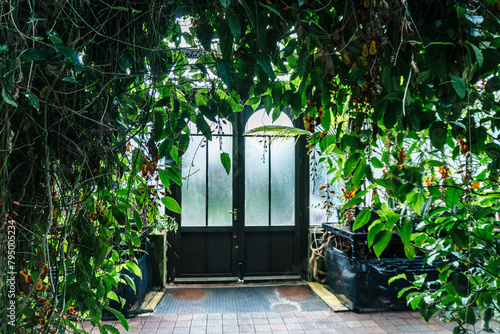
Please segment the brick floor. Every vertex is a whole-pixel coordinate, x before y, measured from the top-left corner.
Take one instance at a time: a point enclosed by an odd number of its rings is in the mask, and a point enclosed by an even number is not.
[[[433,319],[428,323],[421,319],[417,312],[393,312],[361,313],[348,312],[336,313],[332,311],[304,311],[300,312],[267,312],[215,314],[185,314],[156,316],[158,315],[144,315],[129,319],[130,330],[126,331],[117,321],[109,321],[103,322],[114,326],[122,333],[161,334],[191,334],[214,333],[224,334],[249,333],[272,333],[276,334],[283,333],[292,334],[296,333],[313,334],[339,334],[360,333],[364,334],[403,333],[441,334],[452,333],[454,324],[440,322],[438,319]],[[91,333],[99,333],[98,329],[91,326],[89,322],[82,322],[82,328]]]

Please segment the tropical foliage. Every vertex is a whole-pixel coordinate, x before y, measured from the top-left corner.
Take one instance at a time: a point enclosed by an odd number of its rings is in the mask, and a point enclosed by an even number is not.
[[[146,226],[155,224],[164,205],[172,217],[181,211],[171,192],[183,182],[179,172],[180,158],[189,144],[189,120],[210,140],[213,136],[206,120],[230,119],[245,107],[263,107],[276,119],[283,108],[290,108],[310,134],[309,147],[311,156],[330,167],[332,176],[345,182],[346,209],[367,200],[383,214],[369,229],[370,246],[380,254],[396,231],[402,238],[408,258],[423,252],[426,262],[437,265],[441,276],[434,282],[408,277],[419,290],[408,293],[409,303],[427,319],[437,312],[458,322],[457,332],[483,317],[486,330],[490,319],[500,314],[498,222],[493,215],[498,211],[500,154],[499,53],[500,2],[492,0],[404,1],[391,0],[273,1],[228,0],[198,1],[18,1],[0,2],[1,35],[0,60],[2,99],[0,103],[1,131],[1,193],[3,229],[15,225],[17,250],[15,261],[19,289],[15,327],[8,327],[8,317],[0,321],[1,330],[55,332],[74,325],[79,316],[86,316],[104,332],[115,330],[99,323],[104,309],[117,314],[127,328],[125,319],[109,306],[110,300],[119,299],[112,291],[120,281],[131,281],[119,269],[137,270],[134,260],[140,247],[139,233]],[[1,306],[9,303],[7,280],[2,278]],[[417,214],[421,223],[414,227],[405,216]],[[361,227],[369,215],[361,214],[354,223]],[[8,259],[2,255],[2,273],[7,272]],[[228,169],[228,155],[221,155],[222,161]],[[3,255],[8,247],[2,242]]]

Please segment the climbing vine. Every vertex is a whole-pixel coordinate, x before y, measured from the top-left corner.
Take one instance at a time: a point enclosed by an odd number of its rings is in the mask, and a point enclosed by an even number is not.
[[[0,332],[55,332],[74,327],[85,316],[104,333],[114,329],[100,323],[103,310],[116,314],[124,326],[128,326],[122,315],[110,306],[110,301],[121,302],[112,289],[120,283],[132,281],[121,268],[139,274],[135,260],[140,254],[140,232],[149,226],[166,226],[181,212],[173,191],[183,183],[180,174],[181,158],[189,143],[189,121],[209,140],[213,137],[206,120],[233,119],[234,113],[261,106],[276,119],[284,108],[290,108],[295,117],[303,119],[315,163],[326,164],[334,179],[345,182],[343,214],[362,201],[382,214],[369,228],[370,247],[380,255],[396,231],[402,238],[408,258],[423,254],[424,261],[438,266],[440,278],[432,283],[422,278],[406,277],[419,289],[408,294],[409,303],[427,319],[439,311],[461,331],[482,317],[487,331],[490,320],[499,315],[499,286],[498,203],[499,137],[500,117],[498,63],[500,2],[492,0],[405,1],[401,0],[295,1],[212,0],[170,1],[53,1],[19,0],[0,3],[1,167],[1,253],[9,255],[10,236],[14,235],[15,257],[2,256],[1,306],[16,302],[13,321],[2,311]],[[356,228],[367,224],[366,213],[351,218]],[[15,276],[16,298],[10,298],[9,271]],[[417,214],[420,223],[413,227],[405,216]],[[221,160],[227,171],[231,161],[222,151]],[[166,207],[168,218],[160,217]]]

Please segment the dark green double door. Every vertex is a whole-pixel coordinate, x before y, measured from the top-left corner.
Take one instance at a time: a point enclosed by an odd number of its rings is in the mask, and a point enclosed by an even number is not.
[[[176,281],[201,279],[219,280],[282,278],[297,278],[300,271],[301,249],[307,246],[302,242],[300,211],[296,203],[298,188],[296,173],[298,162],[295,152],[294,140],[282,140],[269,142],[268,138],[244,136],[244,131],[271,123],[270,117],[263,111],[240,113],[234,123],[211,123],[214,133],[214,139],[208,143],[202,136],[193,135],[190,147],[183,157],[182,173],[184,178],[181,199],[182,212],[179,229],[175,236],[173,260]],[[221,162],[225,155],[231,157],[231,167],[229,175]],[[283,114],[274,124],[291,125],[290,119]]]

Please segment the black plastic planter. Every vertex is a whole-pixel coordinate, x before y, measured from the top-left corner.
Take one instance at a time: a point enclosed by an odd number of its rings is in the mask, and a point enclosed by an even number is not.
[[[352,250],[350,250],[349,255],[329,244],[325,244],[326,283],[331,288],[342,303],[355,311],[396,310],[409,309],[405,297],[398,298],[399,291],[410,284],[404,280],[397,280],[389,285],[389,279],[404,272],[410,280],[414,274],[418,275],[426,273],[429,279],[437,279],[438,271],[433,267],[428,266],[423,267],[422,258],[413,260],[401,257],[395,257],[394,255],[400,255],[402,245],[395,241],[390,249],[380,258],[366,256],[360,257],[360,245],[366,242],[366,233],[353,233],[344,231],[327,224],[323,224],[323,228],[330,233],[338,235],[352,242]]]
[[[141,248],[147,252],[137,252],[137,263],[141,271],[142,278],[127,270],[122,270],[122,274],[128,274],[134,282],[136,289],[135,293],[129,285],[121,283],[115,291],[118,296],[124,298],[126,301],[123,308],[117,303],[113,301],[110,306],[120,311],[124,316],[129,317],[139,313],[142,304],[148,292],[152,289],[153,267],[153,254],[152,249],[148,249],[148,243],[142,243]]]

